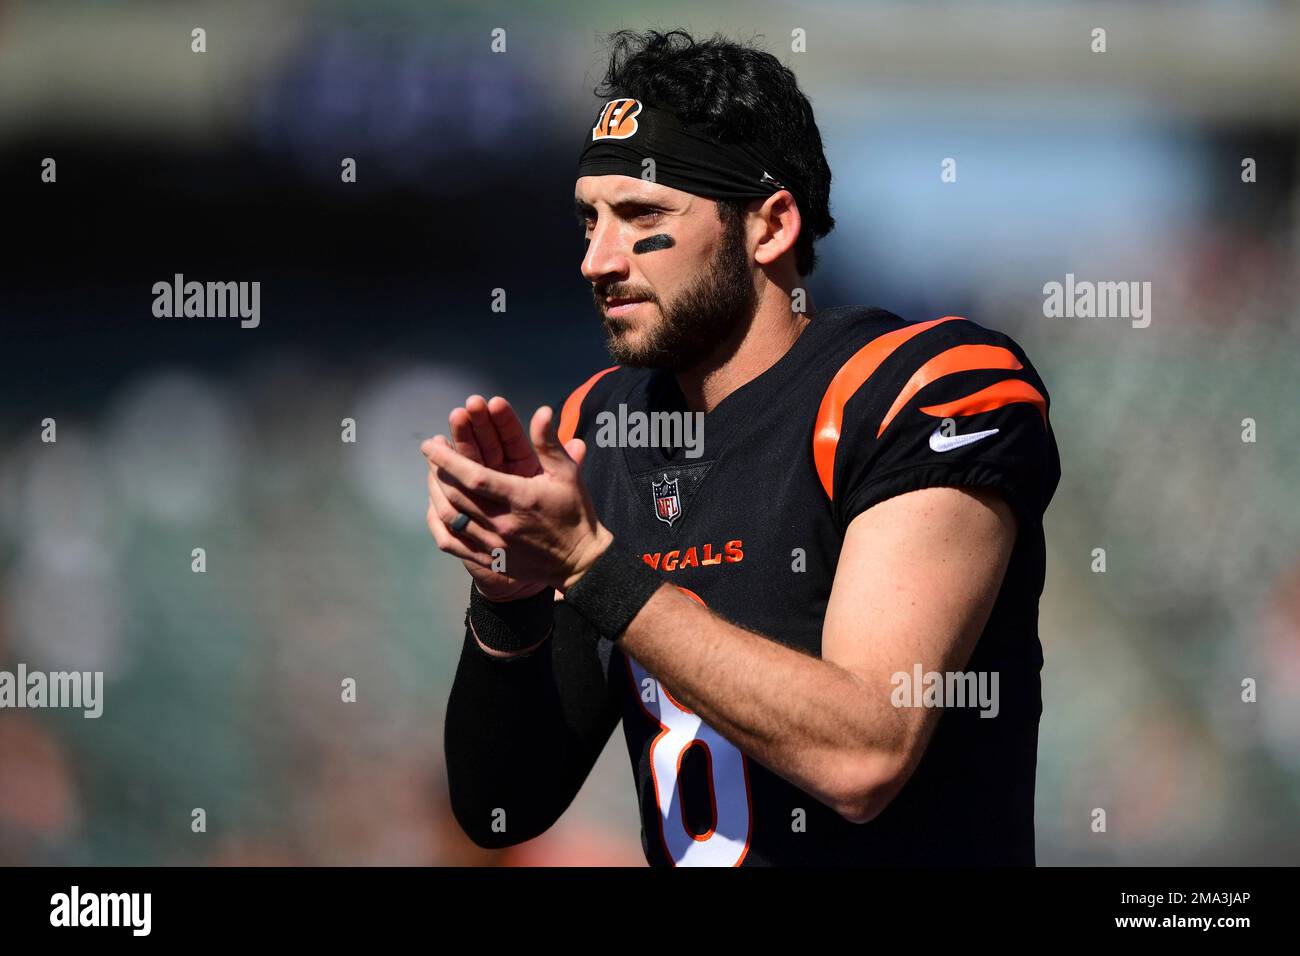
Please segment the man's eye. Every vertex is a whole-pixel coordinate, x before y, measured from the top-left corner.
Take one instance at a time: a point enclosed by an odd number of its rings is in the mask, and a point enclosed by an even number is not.
[[[649,211],[636,217],[637,222],[642,222],[647,225],[651,224],[659,219],[662,214],[658,211]]]

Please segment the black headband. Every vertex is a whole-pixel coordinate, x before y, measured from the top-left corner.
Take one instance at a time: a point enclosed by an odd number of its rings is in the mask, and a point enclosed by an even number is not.
[[[675,114],[626,97],[607,101],[585,139],[578,165],[578,176],[619,174],[642,179],[709,198],[739,200],[765,197],[782,189],[789,189],[798,201],[789,179],[770,155],[751,143],[724,144],[703,132],[698,124],[684,125]],[[645,158],[654,161],[652,178],[646,175]]]

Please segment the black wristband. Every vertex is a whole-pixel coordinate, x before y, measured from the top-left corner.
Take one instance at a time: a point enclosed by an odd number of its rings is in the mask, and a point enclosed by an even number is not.
[[[641,556],[615,539],[564,595],[565,602],[587,620],[600,635],[616,642],[635,616],[664,582],[660,575],[648,566]]]
[[[466,624],[483,645],[493,650],[512,653],[524,650],[540,643],[552,630],[554,618],[554,589],[548,586],[536,595],[527,598],[502,602],[493,601],[482,595],[472,582],[470,603],[466,616]]]

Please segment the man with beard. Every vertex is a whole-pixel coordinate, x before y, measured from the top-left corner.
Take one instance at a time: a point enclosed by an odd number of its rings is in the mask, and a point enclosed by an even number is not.
[[[504,398],[472,396],[450,416],[451,441],[439,435],[421,445],[430,463],[428,525],[441,549],[462,559],[473,580],[462,653],[448,707],[445,744],[452,809],[468,835],[483,846],[511,846],[545,832],[567,808],[621,719],[638,790],[644,852],[651,865],[1034,863],[1033,800],[1042,659],[1036,621],[1046,559],[1041,519],[1060,476],[1045,387],[1021,349],[1007,336],[953,316],[910,324],[874,307],[814,309],[801,284],[816,262],[812,242],[830,231],[829,174],[811,109],[790,72],[770,55],[718,38],[701,43],[679,32],[618,35],[579,161],[574,204],[588,244],[583,263],[616,365],[594,374],[564,401],[557,426],[549,406],[536,411],[527,432]],[[704,412],[704,455],[688,460],[681,448],[601,446],[596,419],[622,407],[631,412]]]

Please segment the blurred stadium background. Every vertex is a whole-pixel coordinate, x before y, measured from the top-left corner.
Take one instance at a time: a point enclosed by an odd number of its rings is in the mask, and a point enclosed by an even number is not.
[[[1048,516],[1049,576],[1040,619],[1046,658],[1037,812],[1040,863],[1300,863],[1300,416],[1297,412],[1300,238],[1300,6],[1292,2],[996,3],[550,3],[50,1],[0,4],[0,206],[7,242],[0,282],[0,669],[102,669],[107,675],[103,718],[62,711],[0,710],[0,864],[644,864],[622,731],[616,733],[585,790],[551,834],[501,855],[468,845],[446,809],[440,721],[460,647],[468,581],[458,562],[438,552],[425,530],[424,466],[416,447],[468,393],[505,394],[523,412],[560,399],[606,361],[569,209],[575,160],[605,61],[597,35],[619,28],[673,27],[758,40],[794,69],[816,109],[833,171],[834,231],[809,286],[818,305],[873,303],[917,320],[955,313],[1012,333],[1048,381],[1065,474]],[[1153,282],[1153,322],[1044,318],[1042,286],[1065,277]],[[151,285],[179,273],[195,279],[262,282],[262,321],[153,318]],[[341,678],[358,679],[358,703],[340,703]],[[942,158],[958,159],[957,183],[939,183]],[[57,159],[57,185],[39,182],[42,158]],[[357,159],[357,184],[340,183],[341,158]],[[1107,808],[1108,833],[1091,832],[1091,808]],[[1259,680],[1259,704],[1240,701],[1245,677]],[[1107,29],[1107,53],[1090,52],[1092,28]],[[192,548],[206,548],[208,572],[191,573]],[[207,53],[190,52],[192,28],[207,30]],[[42,419],[56,419],[58,443],[40,442]],[[1257,160],[1258,182],[1242,183],[1242,158]],[[207,810],[207,833],[190,832],[194,807]],[[346,417],[357,420],[356,444],[338,438]],[[489,308],[495,287],[509,294],[504,315]],[[1092,572],[1093,548],[1106,548],[1107,573]],[[1246,417],[1257,420],[1258,442],[1240,440]],[[806,30],[807,53],[790,51],[794,29]],[[495,28],[506,30],[506,53],[490,51]]]

